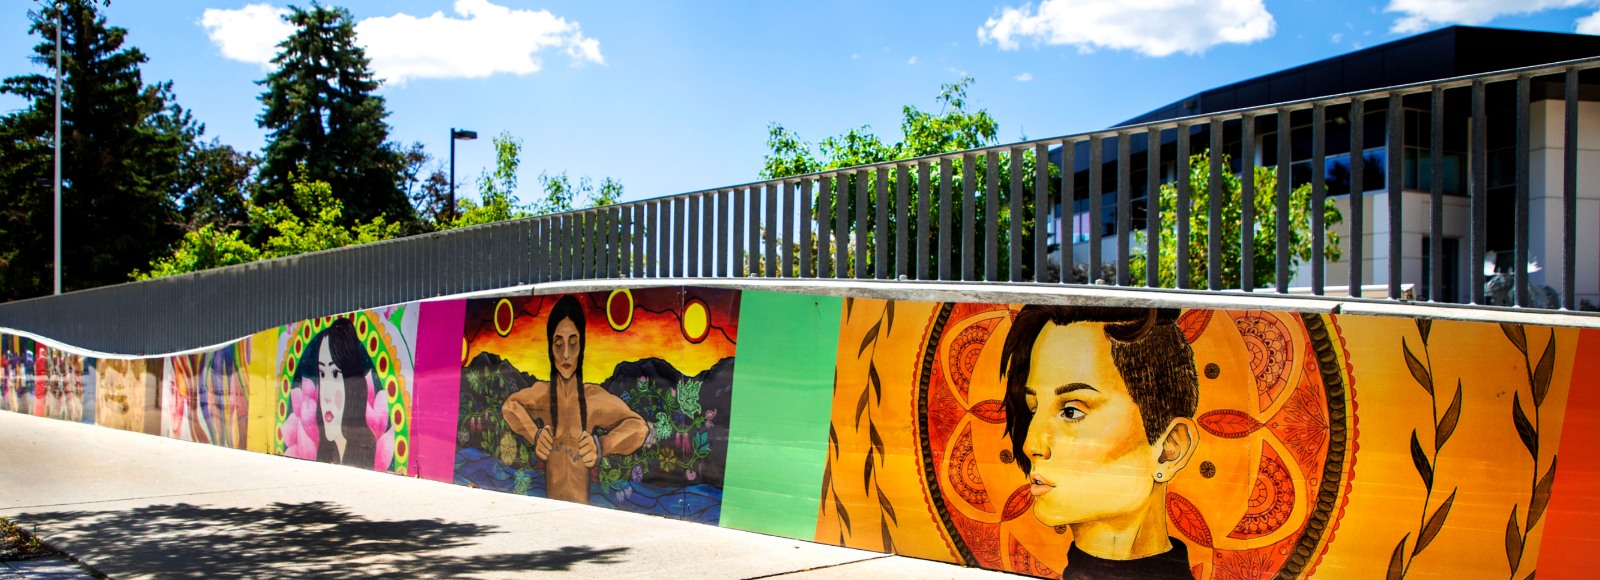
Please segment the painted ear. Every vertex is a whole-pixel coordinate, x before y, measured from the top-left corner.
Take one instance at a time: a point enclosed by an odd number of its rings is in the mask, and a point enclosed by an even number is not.
[[[1197,446],[1196,425],[1190,418],[1180,417],[1173,420],[1161,442],[1161,452],[1158,458],[1160,465],[1156,479],[1161,483],[1169,481],[1189,462]]]

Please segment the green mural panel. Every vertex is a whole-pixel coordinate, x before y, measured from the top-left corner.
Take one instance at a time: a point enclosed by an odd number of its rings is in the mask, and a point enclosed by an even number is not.
[[[728,459],[721,524],[726,527],[809,540],[815,532],[827,446],[827,437],[842,298],[746,290],[742,297]]]

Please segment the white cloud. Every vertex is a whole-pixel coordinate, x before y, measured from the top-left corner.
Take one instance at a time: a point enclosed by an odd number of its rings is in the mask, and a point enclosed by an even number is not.
[[[1342,40],[1343,34],[1341,33],[1336,33],[1332,35],[1331,40],[1332,43],[1337,44]]]
[[[911,65],[915,65],[917,62],[917,57],[914,56],[909,58],[908,64]]]
[[[1555,9],[1587,6],[1591,7],[1600,6],[1600,0],[1390,0],[1384,11],[1401,14],[1390,30],[1396,33],[1411,33],[1423,31],[1437,26],[1450,24],[1481,25],[1505,15],[1529,14]],[[1583,29],[1586,24],[1595,29],[1598,13],[1579,19],[1576,23],[1580,32],[1595,33]]]
[[[1018,81],[1021,82],[1027,82],[1033,80],[1033,74],[1025,72],[1013,78]]]
[[[399,85],[413,78],[478,78],[500,73],[523,75],[538,72],[543,65],[537,53],[551,48],[567,54],[575,67],[588,63],[606,64],[597,40],[584,36],[578,23],[555,16],[546,10],[519,10],[493,4],[486,0],[457,0],[452,8],[458,17],[446,16],[442,11],[420,18],[406,14],[362,19],[355,26],[359,42],[365,49],[377,77]],[[200,23],[226,58],[267,65],[276,54],[276,44],[293,32],[293,28],[280,18],[289,11],[264,4],[253,4],[237,10],[207,9]]]
[[[1076,45],[1080,52],[1091,52],[1099,48],[1127,50],[1158,57],[1178,52],[1198,54],[1217,44],[1232,43],[1246,44],[1271,37],[1275,32],[1275,20],[1260,0],[1044,0],[1035,11],[1031,3],[1017,8],[1003,8],[999,16],[988,19],[978,30],[979,43],[995,42],[1002,50],[1015,50],[1022,38],[1031,37],[1036,42],[1058,45]]]
[[[223,56],[229,59],[260,64],[266,68],[279,51],[276,45],[292,33],[294,27],[281,18],[290,12],[283,8],[275,8],[267,4],[252,4],[236,10],[205,9],[199,24],[205,28],[212,42],[219,47]]]

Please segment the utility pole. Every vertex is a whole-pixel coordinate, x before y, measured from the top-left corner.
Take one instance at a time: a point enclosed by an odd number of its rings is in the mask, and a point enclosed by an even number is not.
[[[61,177],[62,150],[61,127],[62,61],[61,29],[64,24],[64,12],[61,4],[57,2],[56,52],[55,113],[54,180],[54,294],[59,295],[62,291],[62,245],[61,226],[62,222]]]

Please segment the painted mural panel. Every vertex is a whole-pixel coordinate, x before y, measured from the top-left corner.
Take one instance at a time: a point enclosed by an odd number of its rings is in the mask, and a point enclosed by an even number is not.
[[[162,363],[160,434],[167,437],[240,449],[247,449],[249,430],[249,376],[246,371],[249,361],[251,339],[246,339],[205,353],[166,357]]]
[[[467,301],[465,312],[455,481],[461,484],[714,524],[719,521],[726,459],[739,305],[738,291],[689,288],[660,288],[565,295],[549,295]]]
[[[281,455],[405,475],[410,455],[414,356],[417,321],[416,304],[405,304],[320,318],[284,326],[279,329],[275,405],[277,412],[272,451]]]
[[[1171,310],[857,300],[847,300],[837,359],[838,379],[816,541],[1041,576],[1228,579],[1283,577],[1526,577],[1535,569],[1579,330],[1251,311]]]
[[[96,363],[95,359],[47,346],[34,340],[16,336],[0,334],[0,409],[54,419],[91,423],[95,422]]]
[[[163,359],[100,359],[95,366],[96,393],[95,402],[95,424],[106,427],[155,435],[160,435],[160,404],[159,390],[165,366]]]

